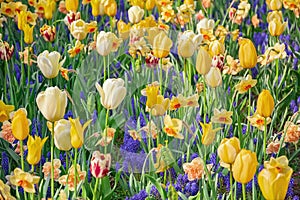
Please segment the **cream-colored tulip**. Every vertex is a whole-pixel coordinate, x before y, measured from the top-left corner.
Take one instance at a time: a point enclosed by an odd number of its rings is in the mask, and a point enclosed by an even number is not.
[[[222,42],[218,40],[215,40],[209,44],[209,52],[212,57],[217,55],[221,54],[223,55],[225,51],[225,47],[223,43]]]
[[[117,38],[117,37],[114,33],[101,31],[97,36],[96,45],[96,49],[99,54],[103,56],[106,56],[112,52],[116,52],[122,41],[122,39]]]
[[[144,10],[138,6],[133,6],[129,8],[128,13],[128,17],[130,22],[134,24],[135,24],[141,21],[144,15]]]
[[[201,34],[197,35],[192,32],[193,31],[187,30],[189,31],[185,31],[179,38],[178,45],[178,54],[183,57],[186,58],[187,58],[191,57],[198,48],[203,38],[203,37]]]
[[[53,122],[57,121],[63,118],[67,104],[67,95],[65,91],[61,91],[58,87],[54,86],[56,87],[48,87],[45,91],[41,92],[37,95],[36,102],[38,107],[40,111],[43,115],[48,121]]]
[[[282,11],[271,11],[273,12],[269,12],[267,16],[267,22],[269,23],[274,19],[279,19],[277,20],[282,21],[283,18]]]
[[[62,119],[54,123],[54,143],[56,147],[60,150],[64,151],[68,151],[72,148],[70,132],[71,126],[70,121],[69,121],[65,119]],[[47,122],[47,125],[50,131],[52,132],[52,124],[51,122]]]
[[[104,82],[103,87],[103,89],[97,82],[95,85],[101,97],[101,104],[107,109],[114,109],[118,107],[125,97],[126,93],[126,89],[124,86],[124,80],[120,78],[116,79],[108,79]]]
[[[198,73],[202,75],[206,75],[210,70],[212,62],[212,60],[210,56],[206,50],[202,48],[200,48],[198,52],[196,63],[196,69]]]
[[[79,19],[71,23],[71,26],[70,31],[73,37],[78,40],[81,40],[85,39],[88,33],[87,28],[87,24],[81,19]]]
[[[213,29],[215,24],[214,20],[206,18],[204,18],[200,20],[197,25],[197,32],[200,33],[203,31],[201,30],[206,30]]]
[[[209,84],[209,86],[214,88],[222,84],[222,76],[220,70],[216,67],[211,67],[210,71],[205,75],[205,79],[208,86]]]
[[[37,58],[37,64],[41,71],[43,75],[47,78],[54,78],[58,75],[59,71],[59,70],[62,66],[65,60],[60,61],[61,57],[60,53],[55,51],[51,52],[50,52],[47,50],[45,50],[45,51],[39,54]]]
[[[172,40],[168,37],[166,33],[162,31],[154,38],[153,43],[153,55],[158,58],[162,58],[167,57],[173,44]]]
[[[266,0],[266,3],[269,9],[274,10],[280,10],[282,7],[282,0]]]

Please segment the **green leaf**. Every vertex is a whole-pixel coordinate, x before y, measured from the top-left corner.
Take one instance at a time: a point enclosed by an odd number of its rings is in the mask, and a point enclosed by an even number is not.
[[[149,179],[150,180],[152,184],[154,184],[160,194],[161,198],[164,200],[166,199],[167,194],[164,188],[163,189],[160,182],[158,178],[157,180],[151,176],[147,174],[145,174],[145,177]]]

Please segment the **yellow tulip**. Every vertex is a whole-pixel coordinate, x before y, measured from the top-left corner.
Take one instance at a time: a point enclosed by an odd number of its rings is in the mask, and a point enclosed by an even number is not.
[[[202,128],[202,134],[203,132],[202,139],[202,144],[206,145],[210,145],[214,140],[216,132],[222,129],[223,128],[219,128],[213,129],[212,124],[212,122],[208,123],[210,124],[205,123],[201,123],[200,121],[200,124]]]
[[[257,102],[257,113],[262,116],[266,118],[266,117],[270,117],[274,109],[274,100],[269,90],[264,90],[259,94]]]
[[[169,53],[173,43],[171,39],[167,36],[165,32],[161,31],[154,39],[153,44],[153,55],[158,58],[162,58],[167,57]]]
[[[232,168],[233,176],[236,181],[240,183],[245,184],[252,180],[255,174],[258,163],[256,153],[249,150],[242,149],[237,156],[234,163]]]
[[[269,22],[268,29],[270,33],[270,35],[275,36],[280,36],[284,31],[287,25],[287,22],[282,23],[282,21],[276,18],[275,18]]]
[[[23,28],[27,22],[27,13],[26,11],[22,11],[17,14],[18,24],[18,28],[19,30],[23,30]]]
[[[237,155],[240,151],[240,142],[238,138],[234,137],[233,137],[229,139],[228,138],[224,138],[221,142],[221,143],[218,148],[217,151],[222,163],[229,164],[233,164],[235,160]]]
[[[31,44],[33,41],[33,32],[34,26],[31,26],[31,28],[29,24],[25,24],[23,27],[24,35],[24,42],[27,44]]]
[[[146,0],[145,6],[146,8],[146,10],[151,10],[155,7],[156,3],[156,1],[154,0]]]
[[[108,16],[113,17],[116,15],[117,11],[117,4],[115,0],[112,1],[104,7],[104,11]]]
[[[286,156],[282,156],[275,159],[276,158],[271,158],[271,160],[264,163],[264,167],[265,167],[258,175],[258,183],[261,190],[265,199],[268,200],[284,200],[288,189],[288,187],[293,171],[288,165],[288,160]]]
[[[156,103],[157,105],[157,97],[159,93],[159,85],[149,85],[151,86],[146,86],[146,95],[147,97],[146,106],[151,109]]]
[[[29,136],[27,143],[28,151],[27,159],[28,163],[32,165],[36,165],[39,162],[41,158],[41,154],[42,148],[48,137],[47,137],[42,140],[41,139],[40,137],[35,135],[35,137]]]
[[[78,0],[65,0],[65,6],[67,10],[67,11],[71,11],[76,12],[78,8],[79,2]]]
[[[225,47],[223,42],[220,40],[215,40],[209,44],[209,53],[212,57],[221,54],[223,55],[225,51]]]
[[[210,56],[206,50],[200,47],[198,53],[196,63],[196,69],[198,73],[202,75],[206,75],[210,70],[212,62],[211,56]]]
[[[12,105],[6,105],[1,99],[0,102],[0,122],[3,122],[9,119],[9,113],[13,111],[14,110],[14,106]]]
[[[244,38],[240,38],[239,41],[240,48],[239,49],[239,57],[240,63],[243,68],[247,68],[247,69],[255,67],[255,66],[257,62],[257,53],[254,45],[252,41],[248,39]]]
[[[36,102],[38,107],[40,111],[47,120],[53,122],[57,121],[63,118],[67,104],[67,95],[65,91],[61,91],[58,87],[48,87],[45,91],[41,92],[37,95]]]
[[[44,9],[44,15],[45,19],[49,19],[48,20],[52,19],[53,15],[54,12],[56,8],[56,4],[55,0],[47,0],[46,5]]]
[[[92,120],[87,121],[83,126],[81,124],[79,120],[79,118],[74,119],[70,118],[69,119],[71,126],[70,132],[71,138],[71,143],[74,148],[79,148],[83,145],[84,141],[84,131],[91,122]]]
[[[282,7],[282,0],[266,0],[266,3],[269,9],[272,10],[280,10]]]
[[[100,15],[103,16],[104,14],[104,7],[105,7],[103,3],[102,4],[101,0],[91,0],[92,11],[92,15],[96,17],[96,16]]]
[[[14,137],[19,140],[23,140],[27,138],[29,134],[29,130],[30,122],[27,118],[27,114],[26,110],[21,108],[22,109],[18,109],[14,114],[12,121],[12,132]]]
[[[123,39],[124,40],[128,38],[129,36],[131,26],[129,22],[127,25],[124,21],[120,20],[119,20],[117,24],[117,28],[119,35],[119,37]]]
[[[273,19],[277,19],[281,21],[282,21],[283,18],[282,11],[271,11],[273,12],[269,12],[267,16],[267,22],[270,23]]]

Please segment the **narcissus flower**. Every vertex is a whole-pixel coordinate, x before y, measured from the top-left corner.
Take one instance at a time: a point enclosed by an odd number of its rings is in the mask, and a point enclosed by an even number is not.
[[[284,43],[280,44],[281,43],[277,43],[272,47],[268,47],[263,55],[259,56],[258,58],[258,62],[263,66],[264,66],[272,62],[276,59],[282,59],[286,58],[287,54],[285,50],[285,45]]]
[[[40,111],[43,115],[48,121],[53,122],[57,121],[63,118],[67,104],[67,95],[65,91],[61,91],[58,87],[48,87],[45,91],[41,92],[37,95],[36,102],[38,107]]]
[[[248,39],[244,38],[239,38],[239,42],[238,42],[240,46],[239,49],[239,57],[240,63],[243,68],[247,68],[247,69],[255,67],[255,66],[257,62],[257,53],[254,45],[252,41]]]
[[[265,90],[265,89],[259,94],[257,102],[257,113],[261,115],[261,116],[267,118],[265,117],[270,117],[274,109],[274,100],[269,90]]]
[[[117,38],[115,34],[111,32],[107,32],[101,31],[100,32],[97,36],[96,43],[96,49],[99,54],[103,56],[106,56],[112,52],[116,52],[118,49],[118,48],[122,42],[122,39]],[[104,67],[106,67],[105,65]]]
[[[183,96],[182,94],[179,94],[177,97],[173,96],[170,102],[170,108],[168,109],[172,110],[176,110],[182,107],[186,106],[186,100]]]
[[[205,80],[208,86],[209,84],[209,86],[214,88],[222,84],[222,76],[220,70],[216,67],[211,67],[209,71],[205,76]]]
[[[11,111],[12,112],[13,111],[15,107],[13,105],[9,105],[5,104],[1,99],[0,102],[0,122],[3,122],[9,119],[9,115]]]
[[[59,70],[62,66],[65,60],[60,61],[61,57],[60,53],[55,51],[51,52],[50,52],[47,50],[44,51],[38,55],[37,60],[37,64],[41,71],[44,76],[49,79],[54,78],[58,75],[59,71]]]
[[[209,53],[212,57],[221,54],[223,55],[225,51],[225,47],[223,41],[219,40],[216,40],[212,41],[209,45]]]
[[[11,195],[10,190],[10,186],[6,184],[1,180],[0,181],[0,189],[1,197],[6,200],[16,200],[16,198]]]
[[[233,176],[236,181],[240,183],[245,184],[252,180],[256,172],[256,169],[258,165],[257,157],[255,152],[251,152],[250,150],[242,149],[236,157],[235,161],[232,168]]]
[[[62,176],[58,179],[59,183],[65,186],[68,186],[68,188],[70,191],[74,191],[75,190],[75,186],[74,184],[76,180],[76,185],[78,186],[80,182],[84,180],[86,176],[86,171],[81,171],[79,163],[78,165],[77,163],[76,168],[77,168],[76,173],[77,176],[75,176],[75,169],[73,164],[69,169],[67,174]]]
[[[270,161],[265,161],[264,165],[264,169],[258,174],[258,183],[261,190],[265,199],[268,200],[272,200],[276,199],[280,200],[284,200],[287,192],[293,170],[288,166],[288,162],[289,162],[286,156],[282,156],[275,159],[275,158],[271,157]]]
[[[71,139],[71,143],[73,147],[78,149],[79,148],[83,145],[84,141],[84,132],[87,127],[91,122],[93,120],[87,120],[89,121],[85,122],[83,126],[80,124],[79,117],[75,119],[69,118],[69,120],[71,125],[70,132]]]
[[[228,125],[232,124],[232,120],[231,117],[233,113],[232,111],[228,111],[224,109],[221,110],[221,111],[216,108],[214,110],[214,114],[211,119],[212,122],[215,123],[224,124],[228,124]]]
[[[68,50],[68,52],[71,58],[74,57],[82,51],[84,47],[84,43],[83,45],[78,39],[75,44],[75,46]]]
[[[162,31],[154,38],[153,43],[153,55],[158,58],[162,58],[167,57],[169,53],[173,43],[171,39],[167,36],[165,32]]]
[[[114,137],[116,130],[113,128],[107,128],[109,127],[105,128],[103,132],[102,133],[102,138],[96,143],[96,147],[97,145],[104,146],[108,146],[106,145],[110,144]]]
[[[209,124],[200,122],[200,124],[202,128],[202,138],[201,140],[202,144],[207,145],[209,145],[214,141],[216,132],[222,129],[223,128],[219,128],[213,129],[213,127],[212,122],[208,123]]]
[[[168,115],[167,114],[164,118],[164,126],[163,131],[167,133],[167,135],[175,138],[182,139],[185,137],[181,134],[180,133],[182,129],[182,121],[179,119],[173,118],[173,119]]]
[[[61,164],[61,161],[58,159],[53,159],[54,169],[54,180],[57,181],[60,176],[61,169],[60,171]],[[45,163],[44,163],[42,171],[44,174],[44,178],[46,181],[46,179],[51,177],[51,162],[47,162]]]
[[[298,140],[299,142],[300,136],[300,126],[293,123],[294,122],[287,121],[285,124],[284,128],[285,134],[284,142],[288,142],[292,143],[297,144]]]
[[[156,155],[156,164],[155,162],[154,166],[156,170],[156,173],[163,172],[169,168],[175,161],[175,159],[173,157],[172,153],[169,148],[160,144],[159,144],[157,148],[153,149],[157,152]]]
[[[236,86],[235,84],[235,88],[238,92],[240,94],[246,93],[248,90],[256,85],[257,81],[256,79],[252,79],[252,76],[251,75],[247,75],[247,77],[239,82]]]
[[[228,165],[232,165],[236,159],[236,157],[240,151],[240,142],[238,138],[234,137],[230,138],[231,139],[226,138],[222,139],[221,143],[218,148],[218,155],[220,158],[220,162],[221,166],[226,167],[228,167]]]
[[[94,151],[92,155],[90,167],[91,174],[96,178],[101,178],[106,177],[110,169],[111,163],[111,155],[109,154],[102,154],[98,151]]]
[[[50,26],[46,24],[44,24],[40,29],[40,33],[43,37],[45,41],[49,42],[53,42],[55,38],[56,33],[56,29],[55,26]]]
[[[38,184],[40,177],[32,175],[29,173],[25,172],[19,168],[15,168],[14,171],[13,175],[9,175],[7,178],[10,183],[15,186],[21,187],[23,188],[25,192],[31,193],[35,193],[35,184]]]
[[[260,114],[259,115],[256,111],[253,116],[248,116],[247,118],[250,122],[251,126],[257,127],[259,130],[263,131],[265,127],[264,122],[266,118],[266,126],[267,125],[271,123],[271,119],[270,117],[264,118],[266,117],[262,117]]]
[[[27,113],[25,109],[21,108],[20,108],[13,114],[12,123],[12,132],[15,138],[19,140],[23,140],[27,138],[29,134],[29,127],[31,123],[32,122],[28,119],[27,118]]]
[[[43,146],[46,141],[48,137],[44,138],[43,140],[38,136],[33,137],[29,135],[27,143],[28,151],[27,160],[29,164],[34,165],[35,165],[40,161],[41,157],[41,153]]]
[[[188,180],[191,181],[198,179],[198,180],[201,179],[205,172],[204,169],[204,163],[202,159],[198,157],[194,159],[193,159],[191,163],[184,163],[183,166],[184,173],[188,175]]]
[[[107,109],[115,109],[118,107],[125,97],[126,93],[126,89],[124,86],[124,80],[120,78],[116,78],[118,79],[108,79],[103,83],[103,87],[102,87],[97,83],[95,83],[95,85],[100,95],[101,99],[101,104]]]

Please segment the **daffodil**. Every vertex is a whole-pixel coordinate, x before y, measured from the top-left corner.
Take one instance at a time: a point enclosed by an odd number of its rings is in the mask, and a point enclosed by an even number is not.
[[[1,198],[5,199],[6,200],[16,200],[16,198],[11,195],[10,190],[10,186],[6,184],[1,180],[0,181],[0,190]]]
[[[70,57],[74,57],[81,52],[84,47],[84,43],[83,45],[78,39],[75,44],[75,46],[68,50],[68,52],[70,56]]]
[[[239,82],[235,87],[236,90],[241,94],[246,93],[248,90],[256,85],[257,81],[256,79],[252,79],[252,76],[251,75],[247,75],[247,77]]]
[[[92,120],[87,121],[83,126],[81,124],[79,120],[79,118],[74,119],[70,118],[69,119],[71,126],[70,132],[71,138],[71,143],[74,148],[79,148],[83,145],[84,141],[84,132],[87,127],[91,122]]]
[[[40,177],[32,175],[32,174],[25,172],[19,168],[15,168],[14,171],[13,175],[10,175],[7,177],[10,183],[15,186],[21,187],[23,188],[25,192],[31,193],[35,193],[35,184],[38,184]]]
[[[250,122],[251,126],[257,127],[259,130],[263,131],[265,127],[264,124],[264,122],[265,118],[260,115],[256,112],[255,112],[253,116],[248,116],[247,118]],[[272,118],[268,117],[266,119],[266,124],[269,125],[267,124],[271,123],[271,119]]]
[[[232,111],[228,111],[224,109],[221,110],[221,111],[215,108],[214,110],[214,114],[211,119],[211,120],[213,123],[228,124],[228,125],[232,124],[232,121],[231,117],[233,113]]]
[[[15,107],[13,105],[9,105],[5,104],[1,99],[0,102],[0,122],[3,122],[9,119],[9,115],[11,111],[12,112],[13,111]]]
[[[259,56],[258,58],[258,62],[263,66],[264,66],[270,63],[276,59],[282,59],[286,58],[287,54],[285,50],[285,44],[281,43],[283,44],[276,43],[273,47],[268,47],[263,55]]]
[[[172,110],[176,110],[180,108],[185,106],[186,104],[186,100],[183,96],[182,94],[179,94],[177,97],[173,96],[170,102],[170,106],[169,109]]]
[[[182,139],[185,137],[181,134],[180,133],[182,129],[182,124],[183,124],[181,120],[176,118],[173,118],[173,119],[168,115],[167,114],[164,118],[164,126],[163,131],[167,133],[167,135],[175,138]]]

